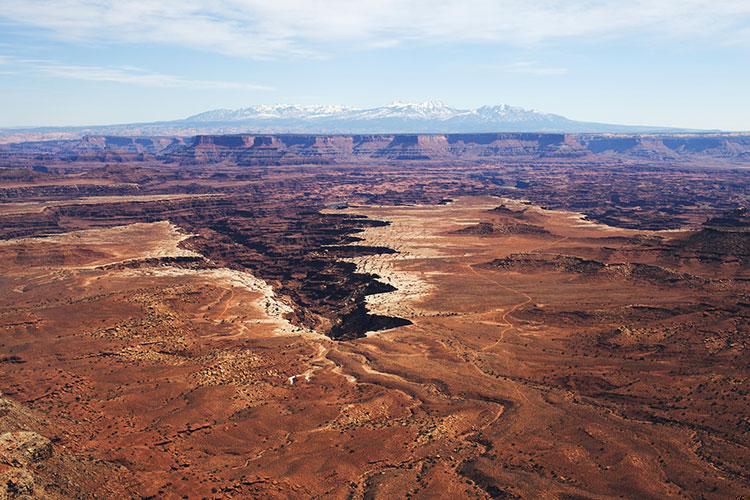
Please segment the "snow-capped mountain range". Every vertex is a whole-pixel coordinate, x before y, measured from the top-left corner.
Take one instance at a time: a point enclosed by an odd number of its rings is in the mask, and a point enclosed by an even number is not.
[[[372,108],[360,108],[336,105],[259,105],[233,110],[221,109],[204,112],[187,118],[184,122],[210,124],[240,124],[259,131],[278,132],[358,132],[381,133],[408,132],[470,132],[523,131],[544,132],[599,131],[599,124],[585,124],[573,121],[561,116],[507,105],[485,106],[474,109],[461,109],[452,107],[441,101],[430,101],[413,103],[396,101],[385,106]],[[609,132],[613,126],[605,126]]]
[[[396,118],[410,120],[436,120],[445,121],[458,118],[491,121],[501,120],[506,121],[553,120],[565,119],[563,117],[506,105],[486,106],[475,109],[462,109],[454,108],[441,101],[428,101],[414,103],[396,101],[385,106],[373,108],[360,108],[338,105],[288,105],[284,104],[258,105],[234,110],[220,109],[205,112],[187,118],[185,121],[204,122],[288,119],[319,120],[375,120]]]
[[[382,107],[362,108],[340,105],[312,105],[262,104],[239,109],[216,109],[177,120],[168,121],[87,127],[50,127],[0,130],[0,142],[8,142],[16,138],[27,139],[72,138],[87,135],[179,135],[257,133],[272,134],[365,134],[518,132],[559,133],[620,133],[687,132],[688,130],[663,127],[632,126],[576,121],[562,116],[502,104],[468,109],[454,108],[441,101],[411,102],[396,101]]]
[[[441,101],[409,102],[395,101],[385,106],[370,108],[361,108],[339,105],[291,105],[285,104],[257,105],[239,109],[217,109],[188,117],[183,122],[199,126],[242,127],[249,132],[359,133],[413,133],[538,132],[629,132],[669,130],[665,128],[628,126],[574,121],[559,115],[540,112],[504,104],[467,109],[455,108]]]

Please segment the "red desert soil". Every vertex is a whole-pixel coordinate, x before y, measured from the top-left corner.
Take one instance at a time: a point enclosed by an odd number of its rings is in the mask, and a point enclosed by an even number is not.
[[[0,244],[0,476],[7,495],[190,498],[231,496],[369,498],[417,497],[634,498],[696,497],[741,498],[750,495],[750,404],[748,400],[748,313],[746,266],[676,258],[664,248],[685,243],[683,232],[618,229],[585,221],[575,214],[494,197],[462,197],[444,205],[358,206],[323,211],[323,216],[357,215],[391,223],[366,227],[350,245],[389,248],[398,253],[364,253],[337,257],[397,290],[363,297],[369,313],[411,322],[348,341],[334,341],[309,325],[329,325],[328,309],[320,308],[317,323],[294,314],[310,292],[261,278],[259,273],[227,265],[215,247],[166,220],[74,231],[50,237],[10,238]],[[638,266],[623,258],[638,254]]]
[[[750,217],[749,136],[614,136],[543,134],[462,134],[458,135],[105,137],[0,145],[0,497],[61,498],[433,498],[750,498],[750,349]]]

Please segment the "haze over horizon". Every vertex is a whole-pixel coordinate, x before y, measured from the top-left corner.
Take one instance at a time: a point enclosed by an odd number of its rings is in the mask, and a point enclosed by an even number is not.
[[[425,0],[352,2],[283,0],[271,4],[257,0],[225,0],[207,5],[189,0],[160,2],[99,0],[93,1],[5,0],[0,17],[0,127],[98,125],[179,119],[217,108],[235,109],[260,104],[282,103],[378,107],[395,100],[414,101],[441,100],[457,108],[474,108],[484,105],[507,104],[590,122],[700,129],[750,130],[750,101],[745,94],[750,78],[750,3],[739,0],[637,1],[625,3],[610,0],[558,2],[549,0],[529,4],[518,0],[429,2]]]

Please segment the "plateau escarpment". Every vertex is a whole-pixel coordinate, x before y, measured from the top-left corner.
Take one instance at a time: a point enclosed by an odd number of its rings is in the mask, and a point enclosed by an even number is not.
[[[690,135],[596,135],[540,133],[476,133],[472,134],[381,134],[359,135],[298,135],[288,134],[268,135],[248,134],[226,135],[200,135],[192,137],[146,137],[88,136],[76,140],[8,144],[0,145],[0,157],[17,163],[52,158],[68,161],[140,161],[157,159],[187,164],[216,163],[230,161],[239,165],[322,164],[387,161],[489,161],[523,157],[546,158],[588,158],[592,161],[604,157],[623,161],[645,159],[669,162],[718,161],[750,162],[750,136],[738,134]]]

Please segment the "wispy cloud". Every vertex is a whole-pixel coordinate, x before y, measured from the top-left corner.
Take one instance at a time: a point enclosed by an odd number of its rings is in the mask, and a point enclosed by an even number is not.
[[[12,58],[5,56],[0,56],[0,63],[17,68],[17,72],[29,73],[48,77],[97,82],[106,82],[147,87],[164,88],[178,88],[198,90],[228,90],[269,91],[275,89],[268,86],[238,82],[215,80],[192,79],[166,74],[150,72],[140,68],[129,66],[109,67],[64,64],[56,61]]]
[[[71,65],[44,62],[37,65],[36,71],[44,75],[79,80],[101,82],[109,82],[144,86],[148,87],[201,89],[216,89],[262,91],[273,90],[273,87],[252,84],[215,80],[190,79],[164,74],[148,72],[139,68],[131,67],[103,67]]]
[[[552,39],[571,38],[653,36],[692,39],[700,38],[712,43],[750,43],[750,3],[746,0],[535,0],[359,0],[217,0],[210,2],[193,0],[4,0],[0,16],[18,25],[45,29],[63,39],[103,42],[168,44],[251,58],[266,58],[321,55],[347,47],[366,49],[414,43],[435,43],[486,42],[520,44],[532,44]]]
[[[500,68],[500,70],[507,73],[527,75],[538,76],[560,76],[568,74],[568,68],[558,67],[550,67],[541,65],[534,61],[521,61],[515,63],[509,64]]]

